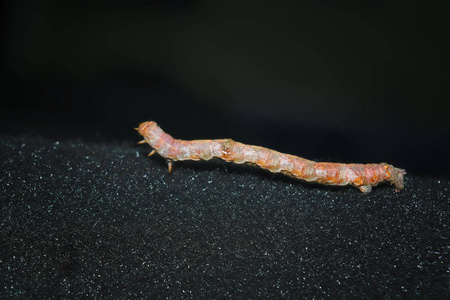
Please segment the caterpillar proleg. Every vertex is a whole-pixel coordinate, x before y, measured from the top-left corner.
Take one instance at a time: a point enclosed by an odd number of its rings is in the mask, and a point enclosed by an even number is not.
[[[396,168],[386,163],[374,164],[349,164],[325,162],[316,162],[292,155],[281,153],[267,148],[239,143],[229,139],[199,140],[187,141],[175,139],[166,133],[153,120],[139,124],[138,132],[146,139],[138,143],[148,143],[153,149],[149,156],[156,152],[168,161],[169,172],[171,172],[174,161],[193,160],[209,160],[215,157],[238,164],[244,163],[254,165],[274,173],[281,173],[300,180],[328,185],[344,186],[349,185],[356,187],[362,192],[366,194],[370,192],[372,188],[382,182],[389,182],[394,185],[396,193],[404,188],[403,182],[406,172],[402,169]]]

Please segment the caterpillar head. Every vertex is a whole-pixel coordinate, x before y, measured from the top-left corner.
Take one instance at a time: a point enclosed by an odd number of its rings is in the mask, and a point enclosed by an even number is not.
[[[139,134],[145,137],[149,136],[154,130],[154,129],[158,127],[157,123],[153,121],[148,121],[140,124],[138,128],[135,129],[138,130]]]

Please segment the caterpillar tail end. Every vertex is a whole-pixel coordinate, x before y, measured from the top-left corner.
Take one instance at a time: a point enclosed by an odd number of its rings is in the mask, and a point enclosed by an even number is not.
[[[395,192],[399,192],[404,189],[404,175],[406,175],[407,174],[405,170],[404,169],[394,168],[393,167],[393,171],[391,175],[391,182],[394,184],[395,188]]]

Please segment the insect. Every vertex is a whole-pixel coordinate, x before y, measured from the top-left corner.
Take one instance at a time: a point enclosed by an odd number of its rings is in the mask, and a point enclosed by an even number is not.
[[[370,193],[373,187],[382,182],[389,182],[395,186],[395,191],[398,192],[404,188],[403,182],[406,171],[385,163],[375,164],[349,164],[325,162],[316,162],[292,155],[281,153],[267,148],[239,143],[229,139],[199,140],[187,141],[175,139],[166,133],[154,121],[148,121],[140,124],[136,129],[145,139],[138,143],[148,143],[153,149],[149,155],[157,153],[167,160],[169,173],[171,172],[174,161],[193,160],[209,160],[215,157],[238,164],[251,164],[275,173],[281,173],[297,179],[309,182],[316,182],[321,184],[341,186],[350,185],[355,187],[365,194]]]

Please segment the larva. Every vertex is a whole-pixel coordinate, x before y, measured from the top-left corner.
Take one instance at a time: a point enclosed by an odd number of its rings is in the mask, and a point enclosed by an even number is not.
[[[187,141],[175,139],[166,133],[152,120],[141,124],[136,130],[146,139],[138,143],[148,143],[153,149],[149,156],[156,152],[163,157],[167,159],[169,172],[172,170],[173,161],[194,160],[209,160],[215,157],[238,164],[246,163],[260,167],[274,173],[281,173],[300,180],[328,185],[335,185],[339,186],[350,185],[356,187],[362,192],[366,194],[370,192],[373,186],[386,181],[392,183],[397,193],[404,188],[403,182],[406,171],[385,163],[375,164],[348,164],[311,161],[303,158],[278,152],[267,148],[239,143],[231,139],[199,140]]]

